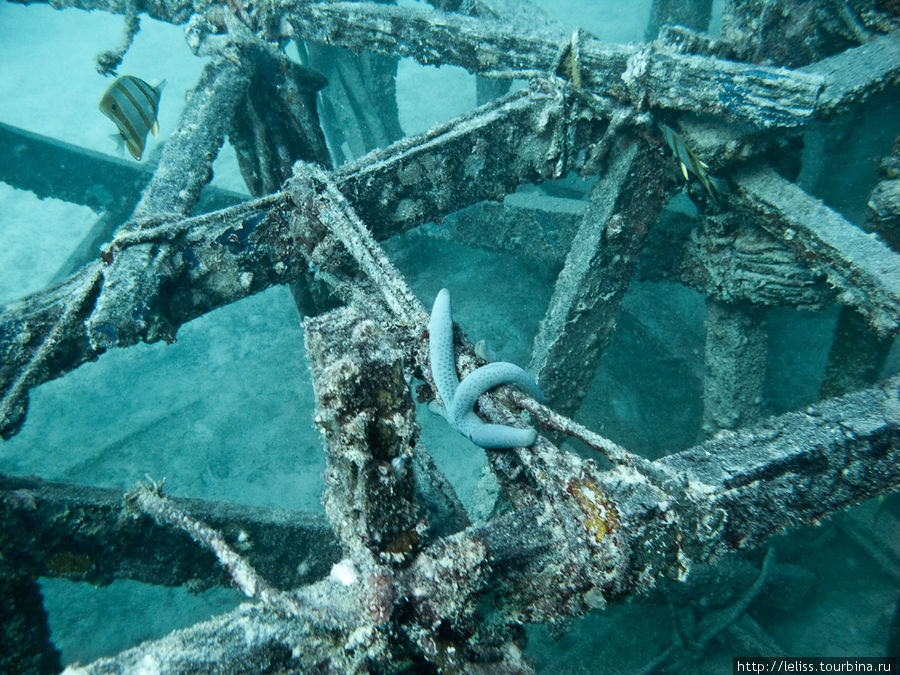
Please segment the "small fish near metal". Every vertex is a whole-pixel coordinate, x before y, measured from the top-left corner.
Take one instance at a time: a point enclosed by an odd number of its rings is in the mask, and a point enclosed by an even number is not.
[[[686,181],[689,179],[688,171],[696,176],[707,191],[714,199],[719,200],[721,193],[722,181],[712,176],[707,173],[708,165],[697,157],[693,151],[686,145],[682,137],[675,130],[663,123],[658,123],[659,128],[666,142],[679,162],[682,173]]]
[[[120,137],[132,156],[139,162],[142,156],[148,131],[155,135],[159,134],[157,116],[160,98],[165,80],[154,87],[139,78],[127,74],[117,78],[106,91],[100,101],[100,110],[116,124]]]

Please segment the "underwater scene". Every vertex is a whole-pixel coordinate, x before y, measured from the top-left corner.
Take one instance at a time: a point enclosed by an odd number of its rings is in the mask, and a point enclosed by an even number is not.
[[[896,672],[900,646],[900,235],[900,5],[894,0],[445,0],[349,1],[3,0],[0,11],[0,673],[567,673]]]

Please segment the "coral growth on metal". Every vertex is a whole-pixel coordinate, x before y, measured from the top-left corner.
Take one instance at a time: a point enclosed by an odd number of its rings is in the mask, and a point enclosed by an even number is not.
[[[0,309],[0,433],[14,436],[26,418],[29,390],[117,347],[173,338],[182,323],[276,284],[290,284],[304,323],[317,410],[297,411],[320,427],[327,458],[324,517],[278,513],[168,498],[159,485],[137,487],[124,501],[112,491],[5,476],[0,483],[3,559],[19,565],[4,572],[21,631],[4,639],[0,669],[58,668],[34,579],[45,574],[98,583],[128,577],[159,584],[234,584],[254,601],[231,612],[84,666],[83,672],[222,670],[528,672],[522,622],[562,624],[589,609],[648,590],[664,577],[680,580],[721,554],[759,546],[775,535],[900,486],[900,379],[875,382],[900,322],[900,259],[888,243],[898,241],[896,151],[873,194],[867,232],[797,186],[804,130],[869,104],[900,79],[899,19],[886,3],[787,2],[774,14],[765,2],[724,2],[721,37],[709,37],[710,2],[654,3],[646,43],[610,44],[556,22],[529,2],[432,3],[439,8],[361,2],[195,3],[54,0],[53,7],[74,6],[126,14],[126,50],[140,10],[159,20],[186,24],[190,48],[210,59],[153,171],[107,166],[102,158],[4,125],[2,148],[18,148],[4,181],[87,204],[97,191],[76,172],[59,181],[16,171],[40,151],[117,176],[111,189],[129,204],[102,219],[55,285]],[[548,399],[546,406],[506,387],[480,397],[475,410],[486,422],[543,429],[532,447],[487,450],[495,499],[473,523],[420,438],[409,383],[418,377],[422,398],[434,397],[428,361],[428,313],[379,246],[382,239],[446,217],[444,236],[562,266],[527,367]],[[708,308],[702,422],[708,441],[654,461],[642,458],[570,419],[582,405],[634,275],[679,282],[706,294]],[[766,342],[759,318],[771,306],[820,310],[838,303],[842,310],[816,406],[760,422]],[[392,79],[399,55],[428,64],[455,64],[477,75],[481,106],[424,134],[401,139]],[[578,215],[483,202],[575,171],[598,178]],[[235,148],[252,200],[238,204],[205,187],[226,134]],[[739,619],[761,585],[757,582],[688,646],[671,645],[644,666],[682,662]],[[685,188],[699,210],[686,227],[666,228],[659,218],[670,199]],[[459,331],[453,331],[460,379],[485,363]],[[606,457],[595,462],[558,446],[568,436]],[[291,40],[302,44],[303,66],[287,58],[283,48]],[[480,209],[491,217],[491,227],[467,226]],[[113,69],[122,51],[102,54],[102,66]],[[528,84],[507,94],[514,78]]]

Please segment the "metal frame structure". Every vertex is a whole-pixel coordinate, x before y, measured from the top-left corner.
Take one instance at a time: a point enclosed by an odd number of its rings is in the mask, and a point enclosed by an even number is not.
[[[0,483],[2,565],[8,664],[53,670],[54,660],[35,578],[51,575],[100,583],[122,577],[175,586],[190,579],[236,586],[255,601],[224,615],[82,667],[83,672],[119,672],[146,666],[166,670],[365,672],[425,667],[452,672],[529,672],[517,641],[522,622],[562,623],[586,609],[647,590],[663,577],[685,579],[693,567],[727,552],[756,547],[775,535],[900,486],[900,380],[872,381],[900,324],[900,258],[889,246],[900,211],[896,175],[889,170],[872,197],[873,237],[794,184],[802,129],[809,123],[859,106],[900,79],[898,17],[874,2],[830,3],[830,22],[802,24],[812,58],[792,69],[750,62],[780,56],[767,39],[777,28],[763,2],[725,3],[727,34],[716,41],[686,27],[666,27],[640,45],[614,45],[562,28],[528,4],[480,0],[425,9],[361,2],[178,3],[105,0],[54,0],[53,6],[99,9],[128,15],[125,51],[139,12],[186,27],[193,50],[211,57],[153,174],[4,126],[17,157],[0,157],[5,181],[82,203],[89,191],[29,172],[39,157],[69,157],[85,181],[114,180],[117,199],[54,285],[0,310],[0,430],[7,439],[22,426],[31,389],[117,347],[174,338],[179,325],[275,284],[289,284],[302,315],[326,457],[325,520],[302,514],[171,499],[154,483],[127,493],[6,476]],[[546,406],[505,388],[479,399],[478,414],[497,423],[516,424],[525,413],[545,429],[533,447],[488,451],[489,464],[501,488],[493,517],[473,525],[420,441],[408,381],[423,380],[422,396],[434,398],[428,358],[428,315],[377,241],[514,191],[520,184],[562,177],[573,171],[599,175],[581,216],[565,224],[569,246],[529,364],[548,400]],[[574,421],[634,274],[679,280],[708,297],[703,424],[710,441],[655,461],[643,459]],[[828,397],[802,410],[759,422],[766,336],[756,317],[769,306],[821,309],[835,302],[843,307],[823,386]],[[457,64],[476,74],[486,98],[516,77],[529,84],[419,136],[398,140],[391,70],[398,55],[429,64]],[[684,142],[728,188],[722,198],[692,190],[701,213],[691,228],[676,235],[657,225],[662,208],[681,187],[677,166],[656,128],[659,121],[675,124]],[[555,229],[520,225],[525,215],[488,205],[498,220],[489,233],[456,220],[449,235],[491,246],[553,256]],[[240,203],[228,193],[201,193],[226,134],[234,145],[253,200]],[[678,20],[702,29],[709,21],[709,2],[679,4]],[[462,376],[483,362],[461,335],[456,358]],[[605,457],[598,464],[557,447],[569,435]],[[281,49],[288,40],[304,40],[307,66],[290,61]],[[656,1],[652,26],[669,24],[676,10]],[[327,74],[331,98],[317,112],[316,95],[326,82],[316,68]],[[720,629],[739,617],[746,599],[718,623]],[[344,581],[323,578],[339,558]],[[332,170],[345,153],[369,152]]]

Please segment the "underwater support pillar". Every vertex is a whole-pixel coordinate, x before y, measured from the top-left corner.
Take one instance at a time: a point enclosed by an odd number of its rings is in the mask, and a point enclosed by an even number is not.
[[[4,563],[0,569],[0,673],[59,673],[62,668],[60,654],[50,639],[50,630],[40,588],[36,580],[7,567]],[[17,551],[5,550],[6,546],[0,546],[0,559],[15,559]]]
[[[893,337],[883,337],[876,334],[865,319],[851,307],[842,306],[840,311],[819,394],[820,398],[827,398],[840,395],[872,385],[878,378],[886,360],[893,341]]]
[[[672,25],[683,26],[700,33],[706,32],[709,26],[712,12],[712,0],[653,0],[651,7],[650,16],[644,35],[644,40],[651,41],[656,39],[660,28],[665,25]]]
[[[248,39],[240,51],[242,64],[249,77],[246,95],[238,100],[228,128],[228,136],[235,149],[241,173],[250,193],[255,197],[276,192],[290,176],[294,162],[301,160],[317,163],[329,169],[331,163],[316,107],[317,92],[329,83],[320,73],[296,63],[269,45],[261,45]]]
[[[328,517],[346,552],[357,565],[366,569],[404,560],[417,546],[425,532],[416,501],[413,450],[420,440],[415,419],[415,408],[405,376],[404,358],[394,338],[353,306],[334,310],[319,317],[304,320],[305,341],[316,400],[315,422],[323,436],[327,459],[323,500]]]
[[[365,52],[354,52],[342,47],[297,40],[297,46],[303,63],[323,74],[329,83],[320,96],[319,115],[334,163],[338,166],[362,156],[373,149],[386,146],[404,136],[396,100],[396,76],[399,60],[398,56]]]
[[[736,429],[754,421],[760,414],[766,365],[767,337],[764,310],[749,303],[730,303],[708,296],[706,302],[707,312],[706,323],[705,366],[702,432],[707,437],[714,435],[721,429]]]
[[[555,286],[549,306],[535,338],[529,369],[554,410],[571,417],[579,409],[592,380],[598,358],[609,342],[622,301],[647,234],[669,197],[674,184],[671,172],[657,171],[660,148],[623,140],[611,154],[606,171],[592,190],[590,202],[584,213]]]

